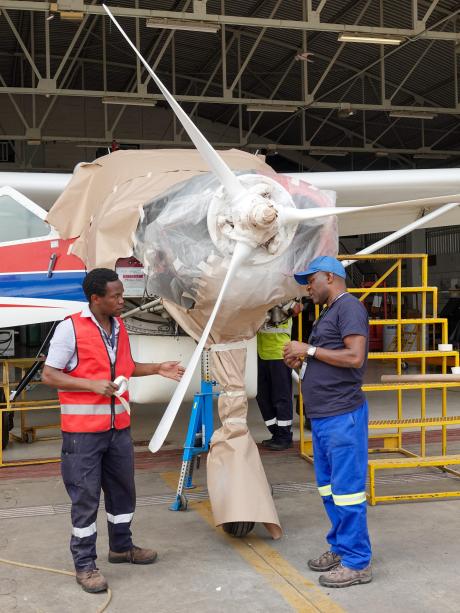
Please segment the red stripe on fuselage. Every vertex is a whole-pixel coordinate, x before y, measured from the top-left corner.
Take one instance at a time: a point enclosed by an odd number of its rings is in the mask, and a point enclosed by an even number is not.
[[[54,252],[57,256],[53,271],[84,271],[85,267],[81,259],[74,255],[67,255],[69,246],[73,243],[75,239],[61,240],[63,239],[48,239],[35,242],[3,246],[0,242],[0,273],[10,273],[8,274],[47,271],[50,261],[50,257]],[[52,247],[51,244],[59,243],[57,247]]]
[[[0,304],[0,308],[57,308],[59,307],[44,305],[40,305],[20,304]]]

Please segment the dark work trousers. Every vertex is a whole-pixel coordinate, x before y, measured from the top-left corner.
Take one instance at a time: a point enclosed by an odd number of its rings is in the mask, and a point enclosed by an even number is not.
[[[283,360],[263,360],[258,356],[258,390],[256,398],[263,418],[270,432],[275,439],[283,442],[292,440],[292,421],[293,417],[292,394],[292,378],[291,369],[285,364]]]
[[[110,550],[118,553],[126,551],[132,548],[130,524],[134,513],[136,500],[134,478],[134,453],[130,428],[120,430],[112,429],[108,431],[92,433],[71,433],[63,432],[62,459],[61,469],[64,483],[72,503],[71,513],[72,529],[70,547],[77,572],[96,568],[96,520],[102,487],[104,494],[108,525],[109,544]]]

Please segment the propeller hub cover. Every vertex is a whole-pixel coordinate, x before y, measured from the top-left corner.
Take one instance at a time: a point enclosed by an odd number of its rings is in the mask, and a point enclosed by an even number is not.
[[[232,255],[236,241],[241,241],[250,245],[254,249],[251,260],[253,264],[263,263],[283,253],[288,247],[291,242],[296,230],[296,226],[284,226],[279,223],[279,210],[284,207],[296,208],[288,191],[272,178],[255,174],[240,175],[239,179],[247,192],[238,200],[231,200],[224,188],[220,187],[216,192],[209,206],[207,220],[209,233],[213,242],[223,255]]]

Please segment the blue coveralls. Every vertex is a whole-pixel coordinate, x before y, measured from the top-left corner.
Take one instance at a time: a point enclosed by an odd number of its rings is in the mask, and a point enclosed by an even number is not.
[[[342,564],[351,569],[360,570],[368,566],[371,559],[371,548],[367,525],[366,478],[368,458],[368,405],[361,388],[365,365],[359,368],[336,367],[314,358],[307,360],[305,375],[302,384],[307,415],[311,420],[314,460],[314,466],[319,492],[332,525],[327,537],[331,551],[340,555]],[[322,313],[313,326],[309,341],[312,345],[338,351],[344,347],[343,339],[349,335],[368,336],[368,316],[362,304],[350,294],[343,293]]]
[[[341,556],[342,565],[352,569],[361,570],[369,565],[371,558],[371,548],[366,519],[366,479],[368,452],[367,446],[368,436],[368,407],[366,401],[361,407],[354,411],[335,416],[311,419],[314,457],[314,467],[319,492],[332,525],[326,538],[330,546],[331,551]]]

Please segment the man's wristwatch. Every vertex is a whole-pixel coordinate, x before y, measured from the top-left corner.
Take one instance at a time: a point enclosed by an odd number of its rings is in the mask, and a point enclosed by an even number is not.
[[[306,353],[307,355],[308,356],[313,358],[315,355],[318,347],[310,345],[308,348]]]

